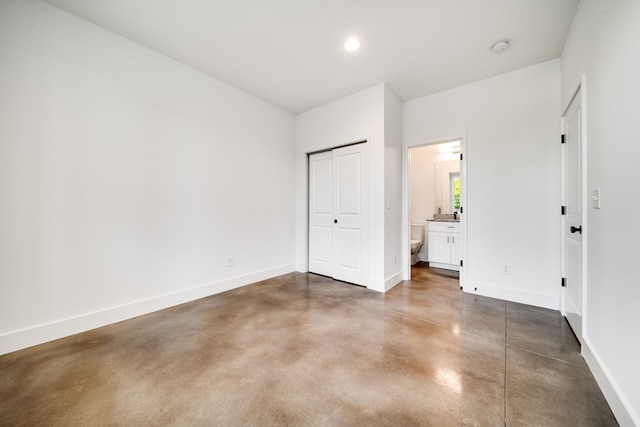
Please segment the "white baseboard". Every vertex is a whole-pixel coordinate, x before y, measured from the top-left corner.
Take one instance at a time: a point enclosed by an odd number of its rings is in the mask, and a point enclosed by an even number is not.
[[[90,330],[195,300],[264,280],[294,271],[294,265],[290,264],[256,272],[186,289],[120,305],[93,312],[54,321],[0,335],[0,355],[4,354]]]
[[[383,281],[384,280],[378,279],[370,279],[367,284],[367,289],[373,290],[379,292],[384,293],[386,292],[402,281],[403,271],[396,272],[397,273]]]
[[[588,337],[583,337],[582,354],[594,377],[613,412],[620,426],[627,427],[640,426],[640,415],[636,413],[628,400],[620,390],[610,373],[595,350]]]
[[[542,294],[488,284],[473,282],[464,286],[463,291],[484,296],[545,308],[556,310],[560,310],[560,297],[546,294]]]
[[[389,291],[392,288],[402,281],[402,271],[399,271],[394,275],[385,280],[385,292]]]
[[[367,283],[366,284],[367,289],[373,290],[375,291],[383,293],[387,291],[385,289],[386,285],[384,281],[380,279],[369,279]]]

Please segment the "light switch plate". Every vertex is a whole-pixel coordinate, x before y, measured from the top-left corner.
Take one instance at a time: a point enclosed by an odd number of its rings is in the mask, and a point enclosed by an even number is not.
[[[597,187],[593,189],[592,194],[592,207],[595,209],[600,209],[601,207],[601,194],[600,189],[601,188]]]

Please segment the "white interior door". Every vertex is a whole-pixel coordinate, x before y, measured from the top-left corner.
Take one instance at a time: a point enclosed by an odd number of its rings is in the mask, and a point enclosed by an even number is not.
[[[582,342],[582,295],[583,291],[582,274],[582,138],[582,119],[581,96],[580,90],[574,98],[563,118],[565,138],[563,146],[563,206],[565,206],[565,215],[563,215],[563,276],[565,280],[563,294],[563,311],[578,339]]]
[[[366,286],[369,269],[369,193],[368,148],[366,142],[322,153],[311,155],[309,159],[310,174],[309,205],[309,271],[315,273],[332,277],[336,279]]]

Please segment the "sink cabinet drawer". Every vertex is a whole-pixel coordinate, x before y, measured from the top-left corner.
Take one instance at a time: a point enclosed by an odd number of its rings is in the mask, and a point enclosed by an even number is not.
[[[428,227],[428,231],[445,232],[451,232],[460,233],[460,224],[451,222],[430,222]]]

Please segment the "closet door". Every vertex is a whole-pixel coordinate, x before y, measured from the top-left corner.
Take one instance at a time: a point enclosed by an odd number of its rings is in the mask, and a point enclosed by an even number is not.
[[[333,264],[332,260],[333,240],[333,153],[331,151],[312,155],[309,158],[309,271],[318,274],[333,277]]]
[[[309,271],[332,277],[336,279],[366,286],[369,273],[369,191],[368,148],[366,142],[310,156],[309,227]]]

